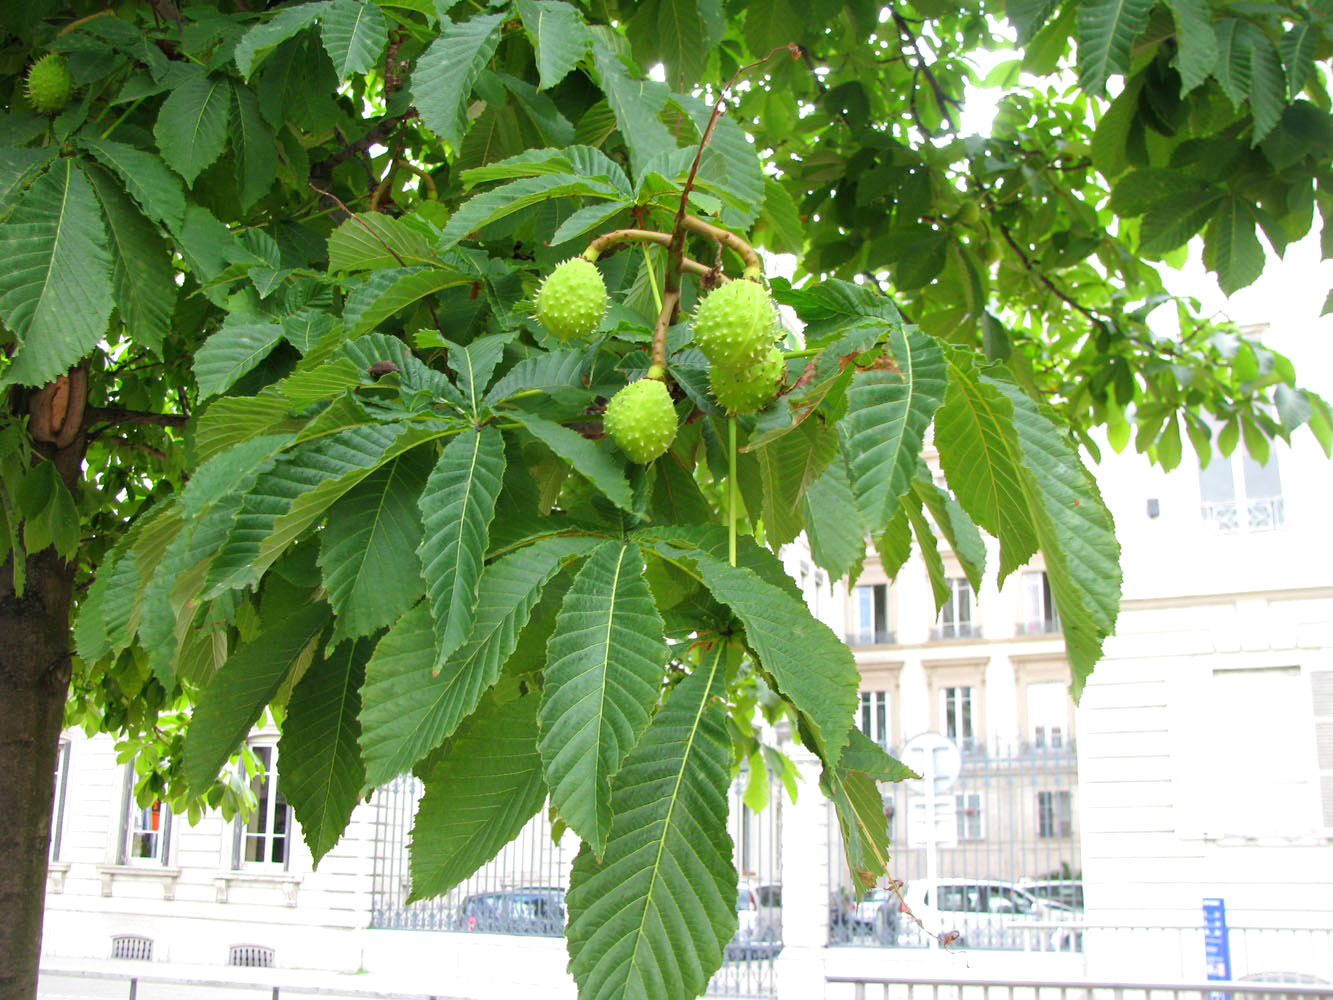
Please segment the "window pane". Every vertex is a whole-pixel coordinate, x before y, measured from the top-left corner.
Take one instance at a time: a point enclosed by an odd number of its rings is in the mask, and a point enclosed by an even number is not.
[[[1242,466],[1247,499],[1280,497],[1282,493],[1277,459],[1275,455],[1270,453],[1268,462],[1262,466],[1247,454],[1242,457]]]
[[[1231,458],[1214,454],[1208,465],[1201,468],[1199,473],[1201,498],[1204,503],[1220,503],[1235,502],[1235,492]]]

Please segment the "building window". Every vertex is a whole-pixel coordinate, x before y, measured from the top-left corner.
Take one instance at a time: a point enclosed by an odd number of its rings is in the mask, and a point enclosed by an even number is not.
[[[1284,510],[1277,456],[1270,452],[1268,461],[1262,465],[1245,453],[1228,457],[1217,455],[1199,471],[1202,519],[1215,530],[1222,533],[1271,530],[1281,527],[1284,520]]]
[[[957,838],[961,841],[976,841],[985,839],[984,819],[981,793],[967,792],[955,794],[955,807],[957,823]]]
[[[944,724],[945,735],[965,749],[973,748],[976,744],[974,729],[974,688],[970,687],[947,687],[941,690],[942,706],[941,714]]]
[[[854,617],[853,630],[849,638],[849,645],[887,644],[895,642],[893,633],[889,630],[888,611],[888,584],[857,585],[853,590],[852,608]]]
[[[860,702],[859,727],[862,733],[880,746],[887,749],[891,738],[888,707],[889,692],[881,691],[861,692]]]
[[[60,859],[67,780],[71,747],[70,740],[62,739],[59,744],[55,772],[53,804],[49,850],[49,860],[56,861]]]
[[[971,585],[965,577],[957,577],[948,579],[950,596],[941,609],[937,626],[932,629],[931,636],[933,640],[942,640],[973,637],[979,634],[973,622],[972,610],[974,602]]]
[[[132,761],[126,768],[121,826],[121,835],[118,864],[152,864],[165,865],[168,861],[168,842],[171,819],[170,809],[158,799],[142,807],[136,800],[134,782],[135,771]]]
[[[1019,622],[1018,633],[1024,635],[1039,635],[1059,632],[1061,627],[1052,594],[1047,574],[1043,571],[1032,571],[1023,573],[1023,620]]]
[[[1037,796],[1038,822],[1038,837],[1043,838],[1066,838],[1072,836],[1073,826],[1072,793],[1068,789],[1055,791],[1038,791]]]
[[[1027,718],[1030,744],[1033,749],[1044,750],[1055,750],[1065,748],[1068,742],[1068,726],[1069,710],[1066,686],[1058,680],[1028,684],[1026,698]]]
[[[277,750],[275,746],[256,746],[251,748],[251,753],[261,770],[252,777],[251,786],[256,802],[256,806],[243,827],[238,817],[234,857],[235,867],[276,866],[287,867],[289,860],[289,838],[291,827],[290,809],[280,789]]]

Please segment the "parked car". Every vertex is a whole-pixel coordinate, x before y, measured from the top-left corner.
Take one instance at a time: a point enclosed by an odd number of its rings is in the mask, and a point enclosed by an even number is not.
[[[751,887],[743,884],[739,887],[737,903],[738,930],[726,949],[727,961],[771,958],[781,951],[781,885],[769,885]]]
[[[465,898],[459,909],[458,922],[460,929],[471,932],[542,936],[559,936],[563,934],[566,918],[565,889],[561,887],[531,886],[470,895]]]
[[[1063,905],[1081,914],[1084,909],[1083,886],[1081,880],[1024,880],[1019,883],[1019,887],[1033,896]]]
[[[1037,897],[1013,884],[1001,881],[958,878],[942,878],[934,881],[918,880],[908,885],[903,894],[903,905],[916,919],[904,915],[901,924],[916,944],[927,934],[960,948],[985,948],[1039,951],[1077,949],[1077,931],[1073,928],[1065,929],[1051,925],[1073,920],[1076,915],[1071,907]]]
[[[897,894],[891,890],[883,888],[875,888],[869,890],[854,907],[852,935],[861,934],[871,937],[880,944],[896,944],[901,904]]]

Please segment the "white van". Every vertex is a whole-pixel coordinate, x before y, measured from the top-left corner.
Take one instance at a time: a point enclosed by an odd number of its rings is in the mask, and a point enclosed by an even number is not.
[[[932,936],[948,947],[1035,951],[1072,950],[1078,946],[1075,929],[1058,927],[1059,923],[1072,921],[1075,915],[1071,908],[1057,902],[1041,899],[1008,882],[961,878],[942,878],[934,881],[918,880],[904,888],[902,910],[898,923],[903,943],[921,945]]]

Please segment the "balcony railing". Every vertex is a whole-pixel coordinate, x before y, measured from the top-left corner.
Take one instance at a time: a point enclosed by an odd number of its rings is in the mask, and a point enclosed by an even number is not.
[[[861,629],[847,634],[846,641],[849,646],[886,645],[896,644],[896,634],[893,630],[881,629]]]
[[[1058,617],[1052,618],[1021,621],[1016,624],[1016,634],[1022,636],[1057,634],[1063,631]]]
[[[1255,497],[1243,503],[1244,511],[1242,524],[1242,505],[1236,501],[1210,502],[1201,505],[1201,518],[1218,533],[1234,533],[1241,530],[1256,531],[1274,530],[1282,527],[1284,520],[1284,506],[1283,497]]]
[[[931,628],[930,633],[930,641],[936,641],[976,638],[981,638],[981,630],[978,624],[967,622],[957,622],[955,623],[943,623]]]

